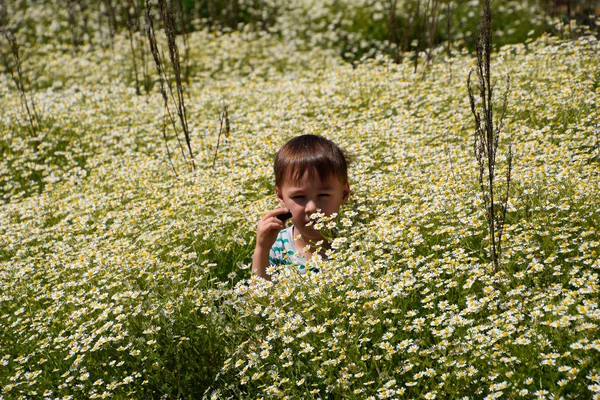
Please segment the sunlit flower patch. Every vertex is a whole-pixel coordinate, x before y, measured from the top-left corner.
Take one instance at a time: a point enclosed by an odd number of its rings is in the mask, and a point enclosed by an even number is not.
[[[18,93],[8,75],[1,74],[0,258],[0,397],[9,398],[267,398],[591,398],[600,396],[599,274],[600,264],[600,135],[599,42],[591,36],[565,42],[548,36],[499,50],[493,57],[498,93],[507,74],[512,82],[502,148],[510,137],[516,154],[501,267],[495,271],[489,259],[487,233],[472,148],[473,122],[466,95],[466,75],[474,66],[473,55],[438,56],[427,70],[377,57],[352,66],[333,52],[316,48],[301,51],[271,35],[245,31],[223,35],[202,31],[190,35],[191,58],[197,67],[186,89],[188,112],[198,169],[190,173],[172,130],[167,133],[177,178],[170,168],[161,131],[164,115],[159,92],[138,96],[125,76],[131,73],[127,37],[116,36],[113,50],[87,47],[77,55],[48,43],[25,46],[23,63],[34,84],[30,92],[42,121],[39,137],[30,137]],[[330,137],[350,154],[351,200],[335,218],[315,220],[321,230],[336,234],[327,256],[310,260],[320,273],[281,269],[272,283],[251,276],[250,267],[256,221],[275,204],[271,159],[284,140],[304,132]],[[232,132],[217,145],[221,113],[228,106]]]

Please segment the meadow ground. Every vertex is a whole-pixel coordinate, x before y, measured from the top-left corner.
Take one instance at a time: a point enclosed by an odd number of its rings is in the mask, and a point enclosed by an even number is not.
[[[465,81],[476,60],[466,51],[449,59],[438,53],[431,67],[414,72],[412,62],[396,64],[382,57],[349,64],[333,52],[317,48],[302,51],[267,34],[247,32],[221,34],[198,31],[189,36],[190,59],[194,73],[184,89],[197,169],[192,173],[182,157],[172,129],[167,131],[177,178],[168,162],[161,130],[165,114],[157,88],[147,95],[134,94],[127,36],[117,36],[112,50],[82,48],[78,54],[51,42],[24,49],[23,61],[32,83],[28,93],[38,111],[40,127],[32,133],[19,94],[8,73],[0,74],[0,195],[0,399],[62,398],[270,398],[600,398],[599,270],[600,264],[600,42],[591,35],[568,41],[547,36],[503,48],[492,56],[498,94],[509,74],[512,86],[500,148],[498,184],[502,187],[507,142],[511,141],[515,154],[501,265],[496,271],[489,260],[487,231],[473,152],[473,124]],[[276,150],[289,138],[304,133],[321,134],[335,141],[351,155],[350,179],[353,198],[328,228],[339,232],[328,259],[313,260],[321,272],[299,276],[292,270],[282,270],[275,284],[252,279],[249,269],[257,219],[275,205],[271,161]],[[231,132],[219,138],[219,114],[227,106]]]

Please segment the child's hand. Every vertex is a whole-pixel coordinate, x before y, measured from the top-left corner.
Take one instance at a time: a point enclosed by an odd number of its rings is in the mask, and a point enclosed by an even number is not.
[[[267,212],[259,221],[257,227],[257,236],[256,247],[268,251],[275,242],[280,231],[285,228],[285,220],[291,217],[291,215],[288,208],[280,208]]]
[[[280,208],[267,212],[259,221],[257,227],[257,238],[256,245],[253,257],[253,262],[252,269],[255,274],[267,280],[271,279],[266,270],[269,265],[269,253],[271,248],[275,242],[280,231],[285,228],[285,223],[286,219],[291,218],[291,214],[288,208]]]

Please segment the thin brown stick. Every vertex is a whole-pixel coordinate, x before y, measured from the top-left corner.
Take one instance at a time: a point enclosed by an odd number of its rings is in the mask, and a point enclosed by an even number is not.
[[[176,41],[174,21],[173,3],[166,0],[159,0],[160,11],[165,28],[171,63],[173,69],[176,85],[176,98],[171,90],[171,94],[176,106],[177,113],[184,135],[191,163],[192,170],[196,169],[195,161],[191,143],[191,139],[187,116],[181,76],[181,68],[178,47]],[[171,88],[170,83],[168,88]]]
[[[90,38],[89,44],[91,49],[94,50],[93,41],[91,40],[93,33],[90,32],[90,30],[89,25],[87,7],[85,0],[80,0],[79,3],[80,11],[82,26],[82,45],[83,43],[83,36],[86,35]]]
[[[398,36],[398,29],[397,6],[397,0],[387,0],[388,8],[388,35],[390,44],[395,44],[394,60],[397,64],[401,62],[401,53],[400,44]]]
[[[159,78],[159,88],[162,96],[165,109],[165,119],[163,123],[163,134],[167,151],[169,162],[173,168],[175,174],[177,177],[177,173],[173,165],[171,155],[168,145],[168,138],[166,132],[166,120],[167,115],[174,125],[174,120],[170,112],[168,105],[168,98],[165,86],[165,76],[161,54],[158,48],[153,22],[150,13],[150,7],[149,0],[146,0],[145,18],[146,24],[146,33],[151,51],[151,53],[154,59]],[[185,153],[181,144],[181,142],[179,142],[181,151],[185,160]],[[179,139],[175,130],[175,135],[179,141]]]
[[[428,67],[431,61],[433,48],[434,45],[435,33],[437,29],[439,0],[431,0],[432,4],[431,9],[431,14],[427,22],[428,30],[428,46],[427,53],[426,66]]]
[[[190,75],[189,54],[189,35],[187,23],[183,7],[183,0],[174,0],[178,7],[178,12],[180,17],[181,31],[183,39],[183,73],[184,81],[189,84]]]
[[[127,6],[125,12],[127,19],[127,30],[131,53],[134,74],[136,93],[138,96],[141,94],[140,87],[140,83],[139,79],[137,61],[137,57],[134,44],[134,31],[135,27],[133,21],[139,17],[136,15],[132,16],[130,11],[131,9],[136,10],[132,4],[136,1],[132,0],[128,0],[128,8]]]
[[[143,80],[143,86],[146,92],[149,93],[152,87],[152,78],[148,70],[148,61],[146,55],[146,48],[143,44],[143,37],[136,34],[135,36],[138,44],[137,47],[139,50],[139,57],[141,65],[141,72]],[[134,18],[132,19],[134,32],[139,33],[142,29],[140,21],[142,17],[142,12],[138,0],[128,0],[130,3],[130,7],[133,7],[133,12]]]
[[[502,240],[506,218],[506,214],[508,209],[508,203],[510,191],[510,185],[512,178],[511,174],[513,165],[513,157],[512,142],[508,149],[508,161],[507,159],[508,167],[506,177],[506,189],[505,196],[502,202],[502,206],[501,208],[502,212],[500,217],[497,222],[498,224],[498,245],[497,253],[501,254],[502,246]]]
[[[452,56],[451,47],[452,39],[451,22],[452,10],[451,1],[447,0],[446,7],[446,16],[447,28],[446,26],[447,32],[447,55],[449,58]]]
[[[76,55],[78,51],[78,47],[80,43],[80,40],[78,36],[77,30],[78,30],[76,13],[75,9],[76,1],[74,0],[67,0],[68,16],[69,25],[71,29],[71,37],[73,49],[73,54]]]
[[[414,8],[414,14],[412,18],[409,17],[408,25],[404,31],[402,41],[401,52],[408,51],[408,40],[413,29],[413,25],[416,25],[419,17],[420,4],[420,0],[416,0]]]
[[[8,23],[8,14],[6,0],[0,0],[0,27],[6,27]]]
[[[429,0],[426,0],[425,11],[424,10],[423,21],[421,26],[420,29],[418,24],[417,27],[417,45],[415,49],[414,68],[414,73],[416,74],[418,66],[419,56],[419,51],[421,47],[422,49],[422,32],[428,17],[429,5]]]
[[[227,106],[224,106],[224,111],[221,113],[220,118],[220,126],[217,144],[216,147],[212,165],[212,169],[214,170],[218,154],[219,147],[224,125],[225,123],[226,131],[226,136],[228,136],[229,132],[229,122],[228,111]]]
[[[14,64],[14,68],[10,67],[8,60],[4,60],[10,74],[19,92],[21,102],[27,113],[31,136],[37,138],[40,122],[35,106],[33,98],[28,98],[25,86],[26,81],[21,66],[21,62],[18,43],[12,31],[8,30],[2,30],[2,32],[8,42],[10,51],[12,55]]]
[[[112,0],[104,0],[104,2],[106,9],[107,22],[109,29],[110,45],[112,49],[114,46],[114,37],[116,33],[117,27],[115,8],[113,5]]]
[[[595,125],[595,130],[594,128],[595,133],[596,143],[596,147],[597,153],[598,153],[596,157],[598,162],[600,162],[600,123],[599,123]]]

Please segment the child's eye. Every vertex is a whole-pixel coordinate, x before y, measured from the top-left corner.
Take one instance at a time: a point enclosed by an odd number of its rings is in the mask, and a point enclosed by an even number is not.
[[[302,195],[296,195],[292,197],[292,199],[296,199],[297,200],[302,199],[305,197]]]
[[[319,197],[329,197],[329,194],[319,194]]]

